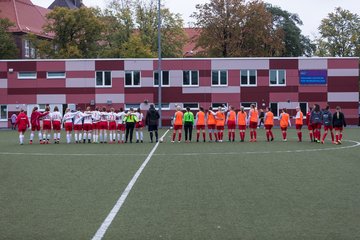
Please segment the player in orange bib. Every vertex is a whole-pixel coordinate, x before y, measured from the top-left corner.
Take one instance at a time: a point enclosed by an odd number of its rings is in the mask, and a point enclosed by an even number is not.
[[[196,121],[195,123],[197,131],[197,142],[199,142],[200,132],[201,129],[204,143],[206,141],[205,124],[206,118],[205,120],[205,115],[204,108],[202,107],[200,107],[199,110],[196,115]]]
[[[210,141],[213,141],[212,134],[214,134],[215,139],[217,142],[217,133],[215,132],[216,126],[215,111],[214,113],[212,107],[209,107],[209,109],[206,116],[208,132]]]
[[[272,130],[272,129],[274,125],[274,115],[269,107],[266,107],[264,118],[264,124],[266,131],[266,135],[268,143],[270,140],[272,141],[274,140],[274,136]],[[271,139],[270,138],[271,136]]]
[[[178,106],[177,105],[176,110],[174,117],[173,128],[174,129],[173,131],[172,144],[175,140],[176,134],[177,131],[178,133],[178,142],[182,141],[181,140],[182,133],[183,117],[183,113],[180,106]]]
[[[240,141],[243,142],[244,142],[245,136],[246,124],[247,114],[244,110],[244,107],[242,106],[241,105],[240,110],[237,115],[237,124],[239,129]]]
[[[215,117],[216,121],[216,128],[218,132],[218,141],[221,142],[223,141],[223,134],[225,122],[225,116],[224,109],[221,107],[219,107]]]
[[[287,141],[287,130],[288,126],[291,126],[290,118],[288,113],[286,113],[286,109],[284,109],[286,108],[282,109],[282,112],[279,117],[281,130],[282,132],[283,137],[283,141]]]
[[[229,141],[235,141],[235,137],[236,119],[236,114],[232,105],[230,108],[230,110],[227,114],[226,123],[227,121],[228,131],[228,135]]]
[[[255,106],[255,104],[251,104],[251,108],[249,112],[249,118],[250,136],[250,142],[256,142],[257,136],[257,131],[256,133],[258,122],[258,115],[259,117],[258,111]]]
[[[302,131],[301,131],[303,124],[303,114],[299,106],[297,106],[296,109],[295,123],[298,137],[298,141],[301,142],[302,140]]]

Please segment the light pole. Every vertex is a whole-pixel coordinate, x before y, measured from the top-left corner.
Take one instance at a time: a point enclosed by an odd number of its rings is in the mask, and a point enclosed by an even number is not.
[[[161,129],[162,125],[162,112],[161,114],[162,106],[162,73],[161,68],[162,70],[161,61],[162,63],[161,46],[161,0],[158,0],[158,106],[160,118],[159,119],[159,126]]]

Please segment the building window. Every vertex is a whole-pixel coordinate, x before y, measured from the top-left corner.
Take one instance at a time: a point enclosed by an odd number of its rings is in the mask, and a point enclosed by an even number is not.
[[[227,71],[225,70],[213,70],[212,73],[212,86],[227,86]]]
[[[3,121],[7,121],[8,115],[7,109],[7,105],[0,105],[0,120]]]
[[[112,85],[111,72],[109,71],[99,71],[97,72],[96,73],[96,87],[111,87]]]
[[[35,72],[18,72],[18,79],[36,79],[37,77],[37,73]]]
[[[168,103],[161,103],[161,106],[162,110],[170,110],[170,104]],[[156,110],[157,109],[159,109],[159,105],[157,102],[155,105]]]
[[[272,112],[274,115],[274,117],[278,117],[279,115],[278,103],[270,103],[270,108]]]
[[[212,103],[212,108],[216,110],[218,107],[223,107],[223,106],[227,107],[228,105],[228,103]]]
[[[256,86],[257,84],[257,71],[255,70],[241,70],[241,86]]]
[[[136,109],[140,108],[140,104],[136,103],[128,103],[130,104],[125,104],[125,110],[130,110],[130,108],[133,108],[133,110],[138,110]]]
[[[183,108],[185,109],[189,107],[191,111],[192,110],[198,110],[199,108],[199,103],[183,103]]]
[[[161,71],[162,75],[162,86],[169,86],[169,71]],[[158,86],[159,82],[158,77],[158,71],[154,71],[154,86]]]
[[[286,74],[285,70],[270,70],[270,86],[285,86],[286,84]]]
[[[24,43],[24,49],[25,55],[24,53],[25,58],[29,58],[30,56],[30,42],[29,40],[25,40]]]
[[[64,72],[47,72],[47,79],[61,79],[66,78],[66,73]]]
[[[300,102],[299,104],[302,114],[303,112],[303,117],[306,118],[307,111],[308,107],[308,103],[302,102]]]
[[[198,71],[183,71],[183,86],[198,86],[199,84],[199,75]]]
[[[129,87],[133,87],[136,86],[140,87],[140,71],[126,71],[125,74],[125,86]]]
[[[242,102],[241,105],[242,106],[245,108],[243,109],[247,111],[251,109],[251,105],[254,104],[255,106],[256,107],[257,107],[257,103],[255,102]]]

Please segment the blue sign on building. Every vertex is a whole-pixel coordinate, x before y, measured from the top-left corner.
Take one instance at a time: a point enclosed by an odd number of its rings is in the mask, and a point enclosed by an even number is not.
[[[320,84],[322,85],[327,84],[327,70],[300,70],[300,74],[299,72],[300,78],[300,84],[304,85],[311,84]]]

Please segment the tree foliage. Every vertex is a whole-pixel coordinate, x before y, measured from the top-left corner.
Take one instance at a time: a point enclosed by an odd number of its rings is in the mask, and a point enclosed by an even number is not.
[[[358,15],[350,12],[349,10],[345,10],[339,7],[335,9],[335,12],[329,13],[328,16],[321,21],[321,25],[319,27],[320,37],[318,40],[318,50],[317,54],[320,56],[328,56],[341,57],[356,56],[360,56],[360,19]]]
[[[52,43],[54,47],[49,47],[43,55],[54,58],[90,58],[97,57],[100,49],[101,33],[104,25],[96,15],[96,10],[92,8],[81,8],[73,10],[65,8],[56,8],[47,15],[47,23],[44,27],[44,32],[48,34],[53,33],[55,36]]]
[[[15,40],[12,35],[8,31],[9,28],[15,25],[8,19],[0,19],[0,59],[13,59],[18,57],[18,49],[15,43]]]
[[[266,9],[266,5],[261,1],[251,1],[246,3],[244,0],[211,0],[210,3],[200,4],[196,5],[197,12],[192,15],[196,20],[196,26],[202,29],[197,46],[202,49],[211,57],[233,57],[266,56],[276,56],[281,55],[283,48],[281,43],[283,34],[281,30],[273,28],[271,15]]]
[[[274,6],[270,4],[265,5],[267,9],[272,15],[274,28],[283,30],[283,37],[284,51],[282,55],[286,57],[308,56],[312,56],[316,48],[315,44],[313,44],[309,37],[302,35],[299,26],[303,25],[303,24],[298,14],[294,14],[280,8],[281,7]]]

